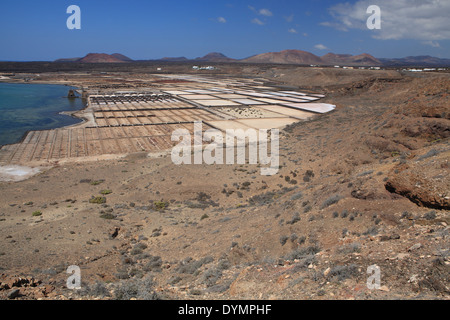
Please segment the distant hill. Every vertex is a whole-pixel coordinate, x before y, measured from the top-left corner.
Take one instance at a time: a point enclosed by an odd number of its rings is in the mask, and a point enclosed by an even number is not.
[[[327,65],[331,66],[335,65],[344,66],[376,66],[397,67],[401,66],[434,67],[450,67],[450,59],[444,59],[428,56],[412,56],[403,58],[391,59],[382,58],[378,59],[369,54],[365,53],[357,55],[328,53],[320,57],[309,52],[300,50],[285,50],[278,52],[271,52],[259,54],[243,59],[233,59],[228,57],[221,53],[215,52],[209,53],[205,56],[194,59],[189,59],[185,57],[166,57],[155,60],[141,60],[145,61],[187,62],[197,63],[195,62],[228,63],[236,62],[251,63],[295,64],[302,65]],[[59,59],[54,62],[67,63],[130,63],[135,61],[119,53],[112,54],[96,53],[91,53],[82,58]]]
[[[164,61],[168,61],[177,62],[188,61],[190,60],[185,57],[165,57],[159,60]]]
[[[55,60],[54,62],[61,63],[77,62],[82,58],[77,57],[79,58],[64,58]]]
[[[78,61],[78,62],[83,63],[125,63],[125,61],[118,58],[112,55],[101,53],[90,53],[83,58]]]
[[[368,54],[363,54],[355,56],[347,54],[339,54],[329,53],[321,57],[315,55],[307,51],[295,50],[283,50],[285,51],[267,53],[256,55],[246,59],[241,60],[242,62],[255,63],[275,63],[286,64],[331,65],[344,65],[353,66],[357,65],[364,66],[378,66],[383,64],[379,60]]]
[[[339,54],[329,53],[321,57],[323,63],[331,65],[333,64],[338,65],[347,65],[368,66],[381,66],[383,63],[371,55],[366,53],[354,56],[347,54]]]
[[[386,66],[413,66],[434,67],[450,67],[450,59],[443,59],[435,57],[429,56],[411,56],[403,58],[387,59],[383,58],[379,60]]]
[[[279,52],[272,52],[260,54],[244,59],[240,60],[241,62],[252,63],[268,63],[291,64],[321,64],[322,60],[317,56],[309,52],[298,50],[286,50]]]
[[[237,61],[237,60],[230,58],[221,53],[216,52],[212,52],[204,56],[205,57],[200,57],[195,59],[196,61],[213,62],[232,62]]]
[[[134,61],[130,58],[126,56],[119,53],[115,53],[111,55],[111,56],[116,58],[125,62],[130,62]]]
[[[89,54],[82,58],[77,58],[59,59],[54,62],[65,63],[71,63],[69,62],[76,63],[119,63],[132,62],[133,60],[121,54],[116,53],[111,55],[102,53],[89,53]]]

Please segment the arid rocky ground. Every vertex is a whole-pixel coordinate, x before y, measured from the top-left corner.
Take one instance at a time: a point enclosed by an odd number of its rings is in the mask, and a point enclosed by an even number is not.
[[[261,176],[257,165],[175,166],[168,155],[134,154],[122,159],[62,164],[24,181],[0,183],[0,297],[4,299],[293,299],[449,299],[449,291],[450,125],[449,95],[450,79],[448,74],[401,75],[394,71],[353,76],[322,73],[321,78],[334,77],[332,82],[320,86],[320,79],[308,82],[304,69],[289,71],[284,66],[282,72],[276,68],[256,72],[258,76],[309,89],[320,89],[327,93],[326,102],[337,104],[337,110],[313,120],[291,126],[282,131],[280,170],[274,177]],[[82,290],[73,291],[66,288],[67,268],[71,265],[80,266],[82,275]],[[367,289],[367,268],[372,265],[380,266],[381,289]],[[90,203],[92,197],[103,197],[106,203]]]

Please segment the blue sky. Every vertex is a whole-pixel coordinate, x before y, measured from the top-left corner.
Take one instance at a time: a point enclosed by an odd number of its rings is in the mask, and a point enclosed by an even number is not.
[[[142,0],[117,1],[94,0],[33,0],[1,1],[0,8],[0,60],[11,60],[22,61],[53,60],[59,58],[81,57],[91,52],[102,53],[122,53],[134,59],[152,59],[183,56],[193,59],[211,52],[221,52],[232,58],[243,58],[259,53],[295,49],[309,51],[317,55],[323,55],[329,52],[354,54],[369,53],[379,58],[390,58],[417,55],[429,55],[445,58],[450,58],[450,1],[446,0],[294,0],[264,0],[254,1],[232,0],[168,0],[164,1]],[[373,3],[382,9],[382,30],[368,30],[366,26],[367,15],[366,8]],[[81,30],[69,30],[66,26],[66,21],[69,16],[66,12],[68,5],[78,5],[81,9]]]

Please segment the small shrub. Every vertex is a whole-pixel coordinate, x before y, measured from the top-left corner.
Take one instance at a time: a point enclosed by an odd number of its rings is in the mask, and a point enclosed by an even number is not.
[[[41,216],[42,214],[42,212],[40,211],[34,211],[32,214],[32,216],[37,217],[37,216]]]
[[[211,268],[213,269],[209,269],[203,274],[202,278],[202,282],[208,287],[210,287],[216,284],[216,283],[222,276],[222,272],[219,270],[215,268]]]
[[[104,180],[98,180],[94,181],[91,181],[90,184],[96,186],[94,185],[98,185],[104,182]]]
[[[359,273],[358,271],[358,267],[353,264],[349,264],[351,265],[337,266],[333,268],[332,268],[329,274],[330,277],[335,279],[339,281],[343,281],[350,278],[354,277]]]
[[[434,149],[432,149],[425,154],[419,157],[417,161],[421,161],[428,158],[438,155],[438,154],[442,152]]]
[[[143,250],[142,249],[138,247],[134,247],[130,252],[131,255],[135,255],[142,254],[143,252]]]
[[[97,281],[95,284],[88,286],[90,285],[83,287],[83,288],[81,292],[82,295],[97,297],[102,298],[109,297],[111,296],[109,291],[106,287],[102,282]]]
[[[340,195],[333,195],[324,201],[321,206],[321,209],[327,208],[328,207],[339,202],[343,197]]]
[[[294,250],[283,258],[286,260],[304,259],[306,256],[314,255],[319,252],[320,252],[320,248],[316,246],[310,246],[306,248],[298,248]]]
[[[107,195],[112,193],[112,190],[102,190],[100,193],[103,195]]]
[[[368,236],[369,235],[374,236],[378,234],[378,228],[374,226],[369,228],[362,234]]]
[[[280,236],[280,239],[279,240],[281,245],[284,246],[289,238],[286,236]]]
[[[108,220],[111,220],[116,218],[116,216],[114,214],[110,213],[103,213],[100,215],[100,219],[101,218]]]
[[[353,243],[351,244],[345,245],[337,249],[337,252],[340,254],[349,254],[357,252],[360,252],[361,248],[361,245],[358,243]]]
[[[430,211],[424,214],[424,218],[427,220],[432,220],[436,219],[436,211],[432,210],[433,211]]]
[[[404,218],[408,219],[412,218],[413,215],[409,212],[408,211],[404,211],[401,216],[401,219],[406,219]]]
[[[163,211],[164,210],[168,207],[168,203],[167,202],[159,201],[155,201],[153,205],[155,210],[159,211]]]
[[[104,197],[98,196],[96,197],[92,197],[89,201],[89,203],[96,204],[102,204],[106,203],[106,198]]]
[[[299,236],[298,243],[298,244],[302,245],[303,244],[306,242],[306,236],[301,236],[300,238]]]
[[[312,170],[307,170],[304,175],[303,177],[303,181],[305,182],[309,182],[310,181],[313,176],[314,178],[314,174]]]
[[[147,272],[151,271],[156,272],[162,272],[162,265],[163,261],[162,261],[161,257],[157,256],[150,256],[149,262],[144,266],[143,270]]]
[[[295,214],[294,212],[292,219],[286,222],[286,224],[294,224],[300,221],[301,219],[300,215],[297,211]]]
[[[210,217],[206,214],[202,215],[203,216],[199,219],[202,220],[209,218]]]
[[[133,298],[140,300],[159,300],[160,298],[158,294],[153,290],[154,284],[153,279],[146,277],[142,279],[136,279],[125,281],[123,281],[116,285],[114,292],[115,298],[117,300],[129,300]]]
[[[293,194],[290,199],[291,200],[293,201],[301,199],[303,196],[302,192],[298,192],[294,194]]]
[[[201,267],[206,264],[210,263],[215,260],[212,257],[208,256],[204,258],[199,260],[192,260],[192,258],[187,258],[179,263],[175,270],[176,272],[181,273],[189,274],[193,274]]]

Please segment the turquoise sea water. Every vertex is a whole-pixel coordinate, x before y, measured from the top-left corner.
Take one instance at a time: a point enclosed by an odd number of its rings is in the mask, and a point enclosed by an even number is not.
[[[43,130],[56,128],[75,124],[81,122],[81,120],[65,115],[60,115],[59,112],[64,111],[74,111],[82,109],[84,107],[81,99],[68,99],[67,95],[71,87],[58,85],[34,84],[20,84],[0,83],[0,145],[10,144],[19,142],[26,132],[32,130]]]

